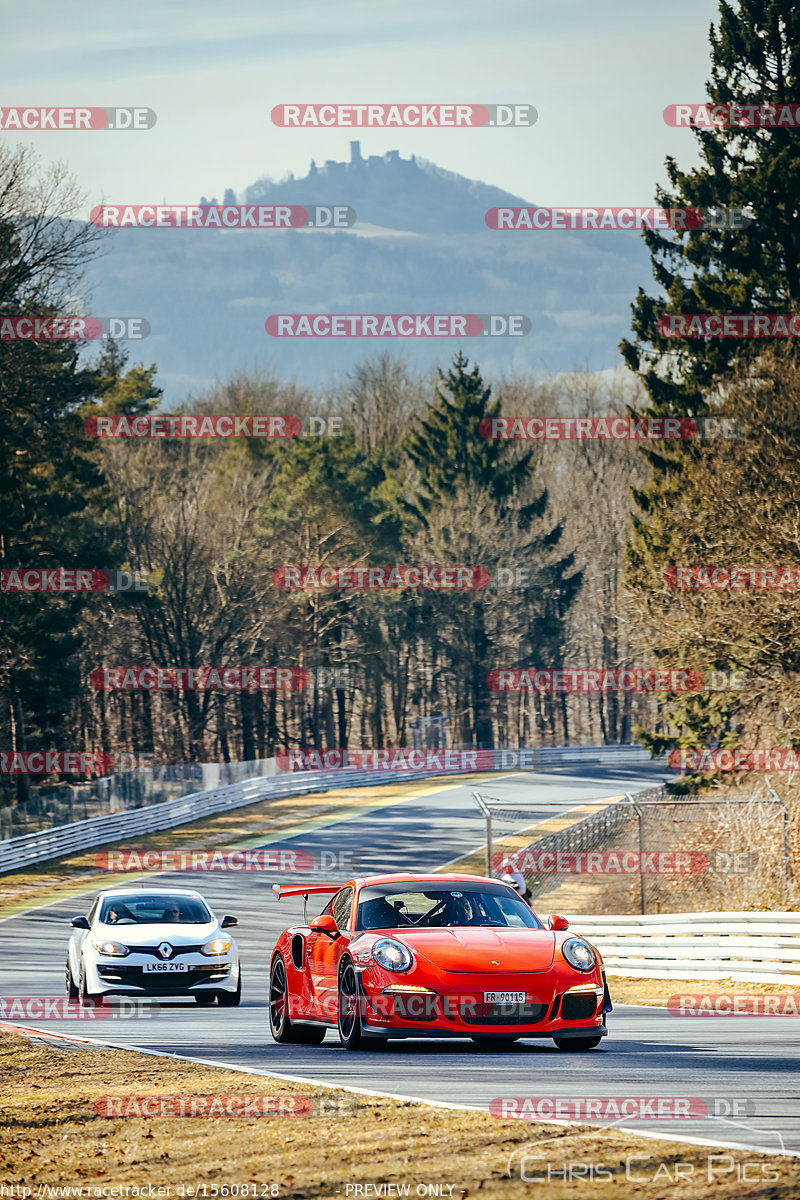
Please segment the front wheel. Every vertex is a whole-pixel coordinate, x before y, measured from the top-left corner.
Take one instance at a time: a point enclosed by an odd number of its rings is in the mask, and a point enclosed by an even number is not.
[[[99,994],[89,993],[87,986],[84,965],[81,958],[79,971],[78,992],[78,999],[81,1006],[88,1007],[92,1007],[102,999]]]
[[[554,1042],[560,1050],[571,1051],[582,1051],[591,1050],[597,1047],[602,1039],[601,1035],[596,1037],[566,1038],[554,1038]]]
[[[366,1040],[363,1035],[361,1022],[362,994],[353,964],[346,958],[340,970],[338,992],[338,1028],[341,1045],[348,1050],[360,1050],[365,1048]]]
[[[217,994],[218,998],[218,1004],[223,1007],[239,1006],[241,999],[241,969],[240,967],[237,987],[235,992],[231,992],[221,991]]]
[[[270,972],[268,1009],[271,1034],[276,1042],[284,1044],[297,1044],[318,1045],[322,1043],[326,1032],[325,1027],[297,1024],[291,1021],[289,1015],[288,986],[285,966],[279,955],[273,961]]]
[[[65,974],[65,985],[66,995],[69,1001],[76,1001],[79,997],[79,990],[73,979],[69,957],[67,955]]]

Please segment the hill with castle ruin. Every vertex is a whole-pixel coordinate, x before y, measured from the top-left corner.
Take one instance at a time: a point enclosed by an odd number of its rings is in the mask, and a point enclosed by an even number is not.
[[[402,353],[416,370],[447,364],[460,345],[451,338],[273,338],[264,329],[268,316],[284,313],[420,313],[525,314],[532,322],[527,337],[467,339],[463,347],[488,375],[530,370],[545,372],[619,366],[618,343],[629,327],[631,298],[649,273],[649,258],[638,233],[573,231],[499,232],[487,228],[483,217],[489,207],[527,202],[501,189],[445,170],[418,158],[404,159],[395,151],[363,158],[358,142],[351,142],[349,162],[313,163],[305,178],[259,179],[239,195],[224,190],[222,203],[345,204],[356,210],[357,224],[345,230],[300,229],[282,230],[128,229],[109,237],[107,253],[90,267],[94,312],[144,316],[152,328],[147,342],[128,344],[134,361],[156,362],[168,406],[244,368],[266,368],[309,384],[334,382],[366,356],[385,351]]]

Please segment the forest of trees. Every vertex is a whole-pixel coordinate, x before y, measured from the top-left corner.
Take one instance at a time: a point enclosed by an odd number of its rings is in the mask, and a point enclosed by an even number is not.
[[[636,386],[622,375],[607,380],[580,374],[545,383],[523,378],[498,380],[491,388],[461,352],[434,379],[413,376],[400,358],[386,354],[361,361],[346,381],[323,395],[271,377],[243,374],[185,406],[192,413],[278,414],[338,418],[336,433],[285,439],[97,439],[84,434],[86,417],[165,411],[152,366],[130,366],[114,343],[87,364],[72,343],[0,343],[0,374],[9,403],[2,452],[5,481],[0,567],[126,568],[148,582],[146,591],[75,595],[3,593],[2,694],[10,722],[9,749],[65,748],[151,756],[161,762],[248,760],[272,756],[278,748],[410,745],[417,718],[445,714],[447,744],[468,747],[630,740],[635,719],[656,716],[651,696],[497,694],[486,681],[497,667],[630,666],[642,663],[620,597],[630,478],[644,477],[631,444],[502,442],[479,436],[480,420],[499,414],[624,414]],[[491,584],[476,590],[283,590],[272,579],[280,566],[399,564],[480,566]],[[154,666],[183,668],[289,666],[308,671],[308,686],[298,691],[104,691],[91,683],[97,668]],[[20,313],[57,304],[57,297],[25,281],[26,261],[7,222],[5,311]],[[60,220],[36,236],[36,253],[43,263],[73,254],[77,261],[98,248],[91,242],[74,246],[76,225]],[[55,186],[26,156],[7,156],[0,165],[4,175],[21,174],[28,190]],[[27,794],[24,775],[5,787]]]

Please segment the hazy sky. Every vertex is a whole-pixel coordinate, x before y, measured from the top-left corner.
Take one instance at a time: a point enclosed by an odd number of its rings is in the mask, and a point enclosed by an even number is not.
[[[91,203],[196,203],[201,194],[220,197],[227,186],[239,191],[262,175],[306,174],[310,159],[348,158],[350,139],[359,137],[364,155],[397,148],[404,158],[415,152],[445,168],[488,182],[545,205],[644,204],[652,202],[654,183],[664,181],[663,160],[672,153],[684,168],[695,163],[694,138],[688,130],[667,128],[661,114],[667,103],[702,101],[709,72],[708,27],[718,12],[715,0],[673,0],[669,3],[509,0],[478,4],[473,0],[408,0],[394,7],[376,0],[294,1],[279,4],[272,0],[141,0],[134,4],[68,6],[49,0],[0,3],[0,105],[139,105],[157,110],[155,129],[138,132],[33,132],[0,136],[34,145],[48,161],[67,160]],[[269,120],[275,103],[304,102],[527,102],[538,108],[539,121],[533,128],[424,130],[278,129]]]

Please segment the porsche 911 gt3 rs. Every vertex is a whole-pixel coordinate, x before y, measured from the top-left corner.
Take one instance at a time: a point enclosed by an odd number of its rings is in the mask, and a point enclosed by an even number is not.
[[[563,1050],[592,1050],[606,1034],[605,1014],[612,1010],[600,954],[586,939],[569,932],[565,917],[551,916],[545,926],[512,887],[498,880],[465,875],[393,874],[357,879],[342,885],[274,885],[279,900],[289,896],[331,895],[320,915],[279,935],[270,963],[269,1012],[271,1031],[276,1041],[320,1044],[328,1028],[338,1028],[340,1042],[350,1050],[394,1038],[461,1037],[486,1045],[548,1036]]]

